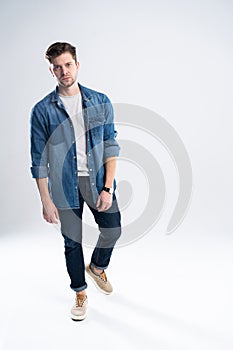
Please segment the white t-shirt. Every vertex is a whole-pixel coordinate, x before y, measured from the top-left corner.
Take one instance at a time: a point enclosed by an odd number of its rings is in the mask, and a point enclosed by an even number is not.
[[[81,94],[80,92],[73,96],[67,96],[59,95],[71,119],[73,124],[76,142],[76,146],[78,165],[78,176],[89,176],[86,152],[86,139],[84,122],[82,110],[82,105]]]

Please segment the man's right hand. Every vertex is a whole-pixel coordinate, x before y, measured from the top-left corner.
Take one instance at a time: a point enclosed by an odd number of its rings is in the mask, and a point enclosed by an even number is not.
[[[59,215],[58,211],[56,207],[51,199],[44,201],[43,204],[43,216],[44,218],[48,223],[57,224],[59,220]]]

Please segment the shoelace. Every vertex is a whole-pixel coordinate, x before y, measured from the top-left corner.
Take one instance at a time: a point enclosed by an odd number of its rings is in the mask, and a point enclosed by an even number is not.
[[[105,282],[107,282],[107,278],[105,272],[104,271],[98,276]]]
[[[82,307],[84,303],[87,298],[87,296],[83,297],[79,298],[81,297],[76,297],[76,306],[78,307]]]
[[[107,282],[107,277],[104,271],[103,272],[99,274],[95,273],[91,267],[90,265],[90,268],[91,272],[105,282]]]

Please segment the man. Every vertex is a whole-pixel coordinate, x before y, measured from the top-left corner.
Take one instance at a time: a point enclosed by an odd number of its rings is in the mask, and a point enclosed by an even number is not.
[[[87,309],[85,270],[99,290],[106,294],[112,293],[112,287],[106,276],[105,269],[108,267],[114,246],[121,233],[120,213],[114,191],[116,186],[114,178],[116,163],[116,158],[119,154],[119,146],[115,138],[117,133],[114,129],[113,112],[112,106],[107,96],[103,94],[80,85],[77,79],[80,64],[77,59],[75,47],[68,43],[56,42],[49,47],[46,52],[46,58],[50,63],[49,69],[57,83],[56,89],[35,105],[31,113],[31,141],[32,175],[36,180],[41,199],[44,219],[49,223],[56,224],[60,219],[61,225],[61,232],[64,238],[65,254],[67,270],[71,281],[70,287],[76,292],[76,301],[71,311],[71,319],[76,320],[82,320],[86,317]],[[84,203],[86,203],[92,212],[100,232],[99,237],[92,255],[90,264],[85,267],[82,245],[82,215]]]

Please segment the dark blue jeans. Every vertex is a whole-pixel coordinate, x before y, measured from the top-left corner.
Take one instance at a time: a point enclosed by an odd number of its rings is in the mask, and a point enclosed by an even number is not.
[[[102,212],[98,212],[92,198],[92,193],[90,187],[90,181],[89,177],[79,177],[79,194],[80,208],[76,209],[59,209],[59,213],[61,224],[61,232],[64,238],[65,254],[67,270],[71,280],[70,287],[75,291],[79,291],[84,290],[87,286],[85,278],[85,266],[82,245],[82,217],[84,202],[87,204],[94,216],[94,218],[99,227],[100,234],[91,258],[91,265],[95,267],[103,270],[108,267],[115,243],[119,238],[121,234],[121,217],[115,195],[113,195],[113,204],[109,210]]]

